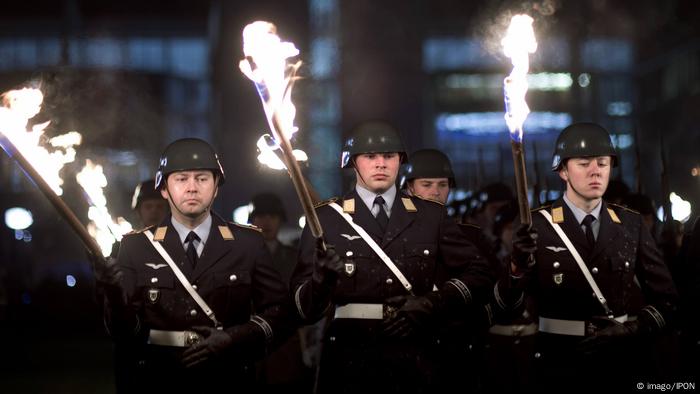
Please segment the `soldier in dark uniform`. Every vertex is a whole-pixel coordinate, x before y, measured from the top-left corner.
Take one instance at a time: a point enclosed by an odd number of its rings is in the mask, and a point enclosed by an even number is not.
[[[606,129],[592,123],[576,123],[564,129],[557,140],[552,167],[566,184],[565,195],[550,206],[532,212],[532,227],[521,224],[513,238],[513,250],[510,270],[499,282],[494,295],[502,308],[522,309],[524,296],[531,296],[539,318],[537,349],[533,359],[537,372],[539,391],[550,392],[609,389],[630,391],[637,389],[636,383],[651,379],[643,365],[635,365],[635,351],[671,324],[677,304],[677,293],[668,270],[639,214],[601,200],[616,161],[616,153]],[[628,305],[635,274],[639,281],[646,303],[635,320],[628,320]],[[570,241],[569,246],[555,230],[558,226]],[[574,256],[580,254],[582,269]]]
[[[160,224],[165,218],[169,211],[169,207],[167,202],[156,188],[154,179],[150,179],[142,182],[136,187],[132,198],[131,208],[137,215],[142,227],[147,227]]]
[[[483,353],[486,330],[491,324],[490,310],[485,306],[480,315],[472,313],[462,316],[454,316],[441,325],[438,331],[437,347],[440,351],[440,383],[442,388],[447,388],[460,386],[467,391],[478,391],[484,383],[482,379],[485,372]],[[424,199],[431,199],[445,204],[452,189],[456,187],[456,181],[450,160],[443,152],[435,149],[422,149],[411,154],[405,167],[405,187],[408,193]],[[458,223],[460,228],[471,243],[475,245],[490,264],[494,273],[498,263],[490,245],[484,236],[480,227],[472,224]]]
[[[225,176],[212,146],[201,140],[189,138],[174,141],[164,150],[156,177],[156,186],[168,201],[172,214],[157,227],[153,226],[127,235],[123,238],[117,261],[111,260],[97,270],[96,276],[106,295],[106,324],[115,341],[131,343],[141,348],[133,361],[135,365],[131,388],[124,388],[124,392],[200,392],[229,387],[239,392],[248,392],[254,380],[253,360],[277,339],[284,339],[287,311],[287,288],[271,265],[270,255],[258,229],[226,222],[211,211],[211,205]],[[189,283],[183,283],[167,260],[167,255]]]
[[[408,196],[398,191],[395,182],[405,153],[396,131],[385,123],[368,122],[356,129],[346,143],[342,157],[342,167],[355,169],[356,187],[341,200],[332,200],[318,205],[317,211],[328,249],[324,253],[307,228],[302,233],[300,258],[292,280],[292,290],[299,314],[309,321],[316,321],[325,313],[329,318],[321,359],[318,388],[322,392],[354,393],[433,392],[438,382],[437,356],[434,344],[434,329],[445,317],[464,314],[475,305],[480,305],[492,285],[488,264],[475,247],[467,240],[454,221],[448,218],[444,206],[436,202]],[[362,230],[387,255],[389,262],[383,261],[361,236]],[[345,218],[350,219],[362,229],[351,227]],[[389,268],[392,263],[398,268],[399,274]]]
[[[313,327],[301,327],[281,346],[262,361],[259,369],[258,378],[262,391],[268,393],[310,392],[312,388],[313,376],[311,365],[305,365],[302,350],[302,346],[306,344],[306,340],[313,332]],[[265,243],[272,256],[272,263],[284,282],[288,284],[297,261],[298,252],[296,248],[283,244],[278,238],[279,231],[282,225],[286,220],[286,213],[282,202],[277,195],[270,193],[262,193],[254,196],[252,200],[253,209],[249,217],[250,223],[261,229]]]

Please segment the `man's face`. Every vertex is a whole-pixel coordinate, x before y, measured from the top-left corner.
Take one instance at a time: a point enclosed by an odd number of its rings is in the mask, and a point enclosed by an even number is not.
[[[608,185],[611,167],[611,156],[599,156],[595,157],[572,158],[568,160],[559,172],[560,177],[567,183],[567,192],[572,192],[585,200],[591,201],[592,200],[601,199]]]
[[[168,200],[173,214],[176,218],[182,215],[190,219],[197,219],[207,214],[210,207],[218,191],[216,179],[211,170],[194,170],[190,171],[180,171],[170,174],[167,179],[165,187],[161,191],[161,195]]]
[[[147,227],[160,224],[166,217],[168,210],[168,204],[167,200],[160,198],[149,198],[140,202],[137,211],[142,224]]]
[[[279,215],[269,214],[257,214],[253,217],[252,224],[258,227],[262,230],[262,234],[265,240],[269,241],[277,239],[277,236],[282,223],[281,217]]]
[[[355,161],[356,178],[358,184],[372,192],[380,194],[384,192],[394,185],[397,177],[400,164],[400,157],[398,153],[394,152],[390,153],[369,153],[356,156]]]
[[[423,198],[435,200],[445,204],[447,200],[450,191],[448,178],[416,178],[407,185],[412,194]]]

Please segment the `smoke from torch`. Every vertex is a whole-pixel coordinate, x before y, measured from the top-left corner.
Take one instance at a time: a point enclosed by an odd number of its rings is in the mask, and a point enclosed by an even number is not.
[[[527,181],[522,141],[523,137],[523,125],[530,111],[525,99],[528,87],[527,80],[527,74],[529,70],[529,55],[537,50],[537,44],[532,26],[533,20],[529,15],[520,14],[513,16],[505,37],[502,41],[503,49],[506,56],[510,58],[513,65],[512,73],[504,79],[504,96],[506,112],[505,119],[510,132],[512,150],[520,217],[521,223],[527,224],[531,223],[531,218],[527,193]]]

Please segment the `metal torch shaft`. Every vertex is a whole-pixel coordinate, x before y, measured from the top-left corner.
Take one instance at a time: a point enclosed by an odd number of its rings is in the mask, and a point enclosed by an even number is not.
[[[102,252],[100,247],[90,235],[87,230],[73,212],[57,194],[53,190],[44,179],[29,162],[9,139],[4,134],[0,132],[0,144],[7,154],[15,160],[20,166],[28,178],[32,181],[77,234],[89,252],[96,256],[102,257]]]
[[[531,224],[531,215],[527,193],[527,181],[525,163],[523,147],[522,143],[511,140],[511,144],[514,167],[514,171],[516,183],[516,190],[518,201],[520,221],[524,224]]]

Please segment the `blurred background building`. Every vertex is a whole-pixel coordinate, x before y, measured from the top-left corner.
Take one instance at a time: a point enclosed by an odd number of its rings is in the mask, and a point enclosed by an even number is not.
[[[46,96],[40,121],[51,120],[48,137],[76,129],[84,137],[75,162],[64,167],[64,199],[87,224],[87,206],[73,177],[88,157],[102,164],[109,183],[106,190],[111,213],[135,221],[129,205],[134,185],[153,175],[162,148],[172,140],[187,136],[211,141],[222,155],[227,179],[215,208],[229,219],[259,191],[272,191],[282,196],[291,219],[302,215],[287,174],[258,164],[255,141],[268,130],[255,87],[237,70],[242,54],[241,30],[249,22],[260,19],[275,22],[282,38],[297,44],[304,62],[294,93],[299,131],[295,144],[311,157],[304,170],[322,198],[343,194],[352,178],[339,169],[341,142],[352,127],[367,119],[384,119],[399,127],[409,151],[431,147],[444,150],[453,161],[459,190],[451,198],[465,199],[493,181],[513,185],[513,168],[503,110],[502,82],[512,65],[501,53],[500,42],[512,14],[525,11],[534,17],[539,49],[531,58],[528,100],[531,111],[524,128],[531,201],[544,201],[559,196],[560,180],[549,170],[554,141],[559,131],[573,121],[595,121],[610,129],[622,163],[613,176],[634,190],[646,193],[660,206],[668,191],[689,202],[696,217],[700,199],[700,5],[691,0],[629,0],[539,1],[383,0],[133,1],[47,0],[5,3],[0,14],[0,90],[29,86],[40,87]],[[3,225],[0,231],[0,332],[10,341],[0,356],[0,392],[108,392],[111,388],[111,345],[102,330],[98,305],[94,301],[91,271],[79,240],[6,154],[0,155],[0,212],[16,206],[30,210],[34,223],[20,230]],[[666,193],[662,188],[662,154],[666,156]],[[286,232],[290,241],[298,234],[294,218]]]

